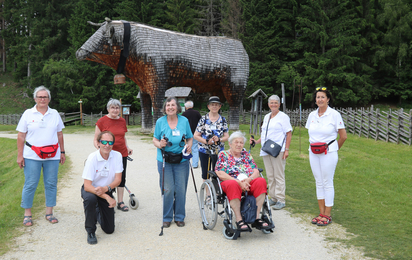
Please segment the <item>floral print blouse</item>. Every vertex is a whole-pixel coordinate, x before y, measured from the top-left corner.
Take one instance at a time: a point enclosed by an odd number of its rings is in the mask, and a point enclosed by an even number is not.
[[[243,150],[240,158],[236,158],[231,154],[227,151],[223,151],[219,153],[218,159],[216,164],[215,171],[222,171],[226,173],[235,178],[240,174],[245,174],[249,176],[253,174],[253,169],[258,168],[253,158],[247,151]]]
[[[213,123],[209,118],[209,113],[208,113],[200,119],[197,126],[196,131],[201,133],[201,137],[207,140],[214,136],[215,135],[219,137],[220,138],[222,138],[225,132],[228,132],[228,126],[227,122],[225,118],[219,115],[219,119],[215,122]],[[224,150],[224,141],[223,143],[222,141],[220,145],[215,144],[209,145],[211,146],[199,142],[199,152],[206,154],[209,149],[213,150],[213,151],[217,149],[218,151],[219,152]]]

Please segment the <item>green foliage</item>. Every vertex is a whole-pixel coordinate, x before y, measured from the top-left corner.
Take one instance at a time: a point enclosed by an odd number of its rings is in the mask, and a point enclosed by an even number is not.
[[[193,7],[193,1],[187,0],[166,0],[167,11],[165,12],[167,21],[164,25],[165,28],[171,30],[190,34],[194,34],[194,32],[198,30],[198,20],[196,20],[197,13]]]

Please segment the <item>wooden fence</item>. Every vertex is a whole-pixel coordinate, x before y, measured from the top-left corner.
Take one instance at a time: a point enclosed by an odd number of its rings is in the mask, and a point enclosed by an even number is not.
[[[336,108],[341,114],[344,121],[347,133],[383,141],[397,143],[412,144],[412,109],[407,113],[402,109],[396,110],[382,111],[372,108],[358,108],[354,109],[350,108]],[[304,109],[300,114],[299,109],[291,110],[287,109],[285,113],[289,115],[292,126],[305,126],[308,116],[314,109]],[[17,125],[22,114],[13,114],[11,115],[0,115],[0,124],[7,125]],[[94,126],[98,119],[105,115],[102,112],[97,114],[83,114],[83,124],[87,126]],[[63,121],[69,123],[80,124],[80,112],[72,113],[60,113]],[[142,121],[141,113],[131,113],[128,120],[130,125],[141,125]],[[240,124],[250,124],[251,113],[247,111],[243,111],[239,118]],[[228,119],[228,111],[223,111],[222,115]],[[262,111],[263,116],[270,111]],[[203,114],[206,112],[200,112]]]

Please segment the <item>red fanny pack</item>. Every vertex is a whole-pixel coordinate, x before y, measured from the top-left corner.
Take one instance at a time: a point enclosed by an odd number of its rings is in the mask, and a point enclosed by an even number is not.
[[[320,154],[325,153],[325,155],[327,154],[328,146],[334,142],[335,140],[330,141],[332,142],[327,143],[323,142],[319,142],[313,143],[310,144],[311,150],[314,154]]]
[[[26,145],[32,149],[41,159],[46,159],[55,157],[58,147],[58,143],[54,145],[49,145],[40,147],[34,146],[26,142]]]

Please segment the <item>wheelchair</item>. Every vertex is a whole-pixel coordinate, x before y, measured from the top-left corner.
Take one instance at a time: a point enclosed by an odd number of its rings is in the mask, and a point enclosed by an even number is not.
[[[234,212],[229,204],[229,200],[222,190],[219,178],[214,171],[209,171],[209,178],[201,185],[200,194],[200,208],[204,230],[212,230],[216,224],[218,215],[222,218],[224,218],[223,223],[224,225],[223,230],[223,234],[226,239],[235,240],[239,237],[241,232],[252,232],[251,227],[247,230],[238,230],[236,226],[236,220]],[[272,217],[272,213],[269,204],[268,196],[266,195],[260,214],[261,214],[261,219],[268,224],[268,227],[264,229],[259,229],[265,234],[273,233],[275,226]],[[262,176],[262,169],[259,169],[260,175]],[[219,211],[219,206],[220,204],[223,210]]]

